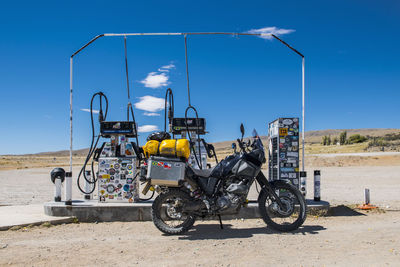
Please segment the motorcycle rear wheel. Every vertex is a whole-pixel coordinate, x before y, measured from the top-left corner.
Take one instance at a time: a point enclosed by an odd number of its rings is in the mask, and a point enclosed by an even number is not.
[[[191,215],[183,214],[182,209],[183,205],[191,200],[189,194],[181,190],[177,189],[170,189],[168,192],[160,194],[154,201],[152,207],[152,220],[155,226],[162,232],[168,235],[175,235],[184,233],[190,229],[193,225],[195,221],[195,216]]]
[[[276,192],[284,206],[280,207],[269,193],[264,189],[260,194],[259,201],[259,211],[265,223],[269,226],[279,231],[286,232],[298,229],[304,222],[306,218],[306,203],[304,197],[298,189],[287,183],[283,182],[279,182],[271,185],[272,189]]]

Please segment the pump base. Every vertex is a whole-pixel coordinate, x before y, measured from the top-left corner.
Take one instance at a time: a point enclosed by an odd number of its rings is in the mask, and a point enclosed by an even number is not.
[[[72,206],[68,206],[61,202],[49,202],[44,204],[44,210],[46,215],[53,216],[72,216],[77,218],[81,222],[101,222],[124,221],[151,221],[151,208],[153,201],[147,201],[136,203],[100,203],[96,200],[91,200],[83,201],[72,201]],[[245,207],[241,208],[240,213],[236,215],[228,215],[222,217],[225,220],[240,218],[249,219],[260,218],[257,201],[252,201]],[[325,201],[315,202],[309,199],[307,201],[308,211],[328,211],[329,207],[329,203]],[[219,219],[216,217],[212,219]]]

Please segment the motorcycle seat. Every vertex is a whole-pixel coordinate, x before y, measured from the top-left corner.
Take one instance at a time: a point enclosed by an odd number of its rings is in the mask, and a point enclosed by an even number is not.
[[[190,167],[194,174],[199,177],[204,178],[209,178],[214,168],[214,167],[207,169],[202,169],[202,170]]]

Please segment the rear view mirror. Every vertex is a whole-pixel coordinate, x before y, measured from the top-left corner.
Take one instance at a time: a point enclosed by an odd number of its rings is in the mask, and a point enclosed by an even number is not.
[[[241,135],[242,133],[242,138],[243,138],[245,131],[243,124],[244,123],[241,123],[240,127]]]
[[[236,143],[232,143],[232,145],[231,146],[235,153],[236,153]]]

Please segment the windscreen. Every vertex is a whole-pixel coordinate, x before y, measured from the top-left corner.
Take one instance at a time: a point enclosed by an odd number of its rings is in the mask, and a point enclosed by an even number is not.
[[[254,140],[254,144],[255,144],[257,148],[264,149],[261,139],[258,134],[256,130],[257,129],[253,129],[253,133],[252,133]]]

